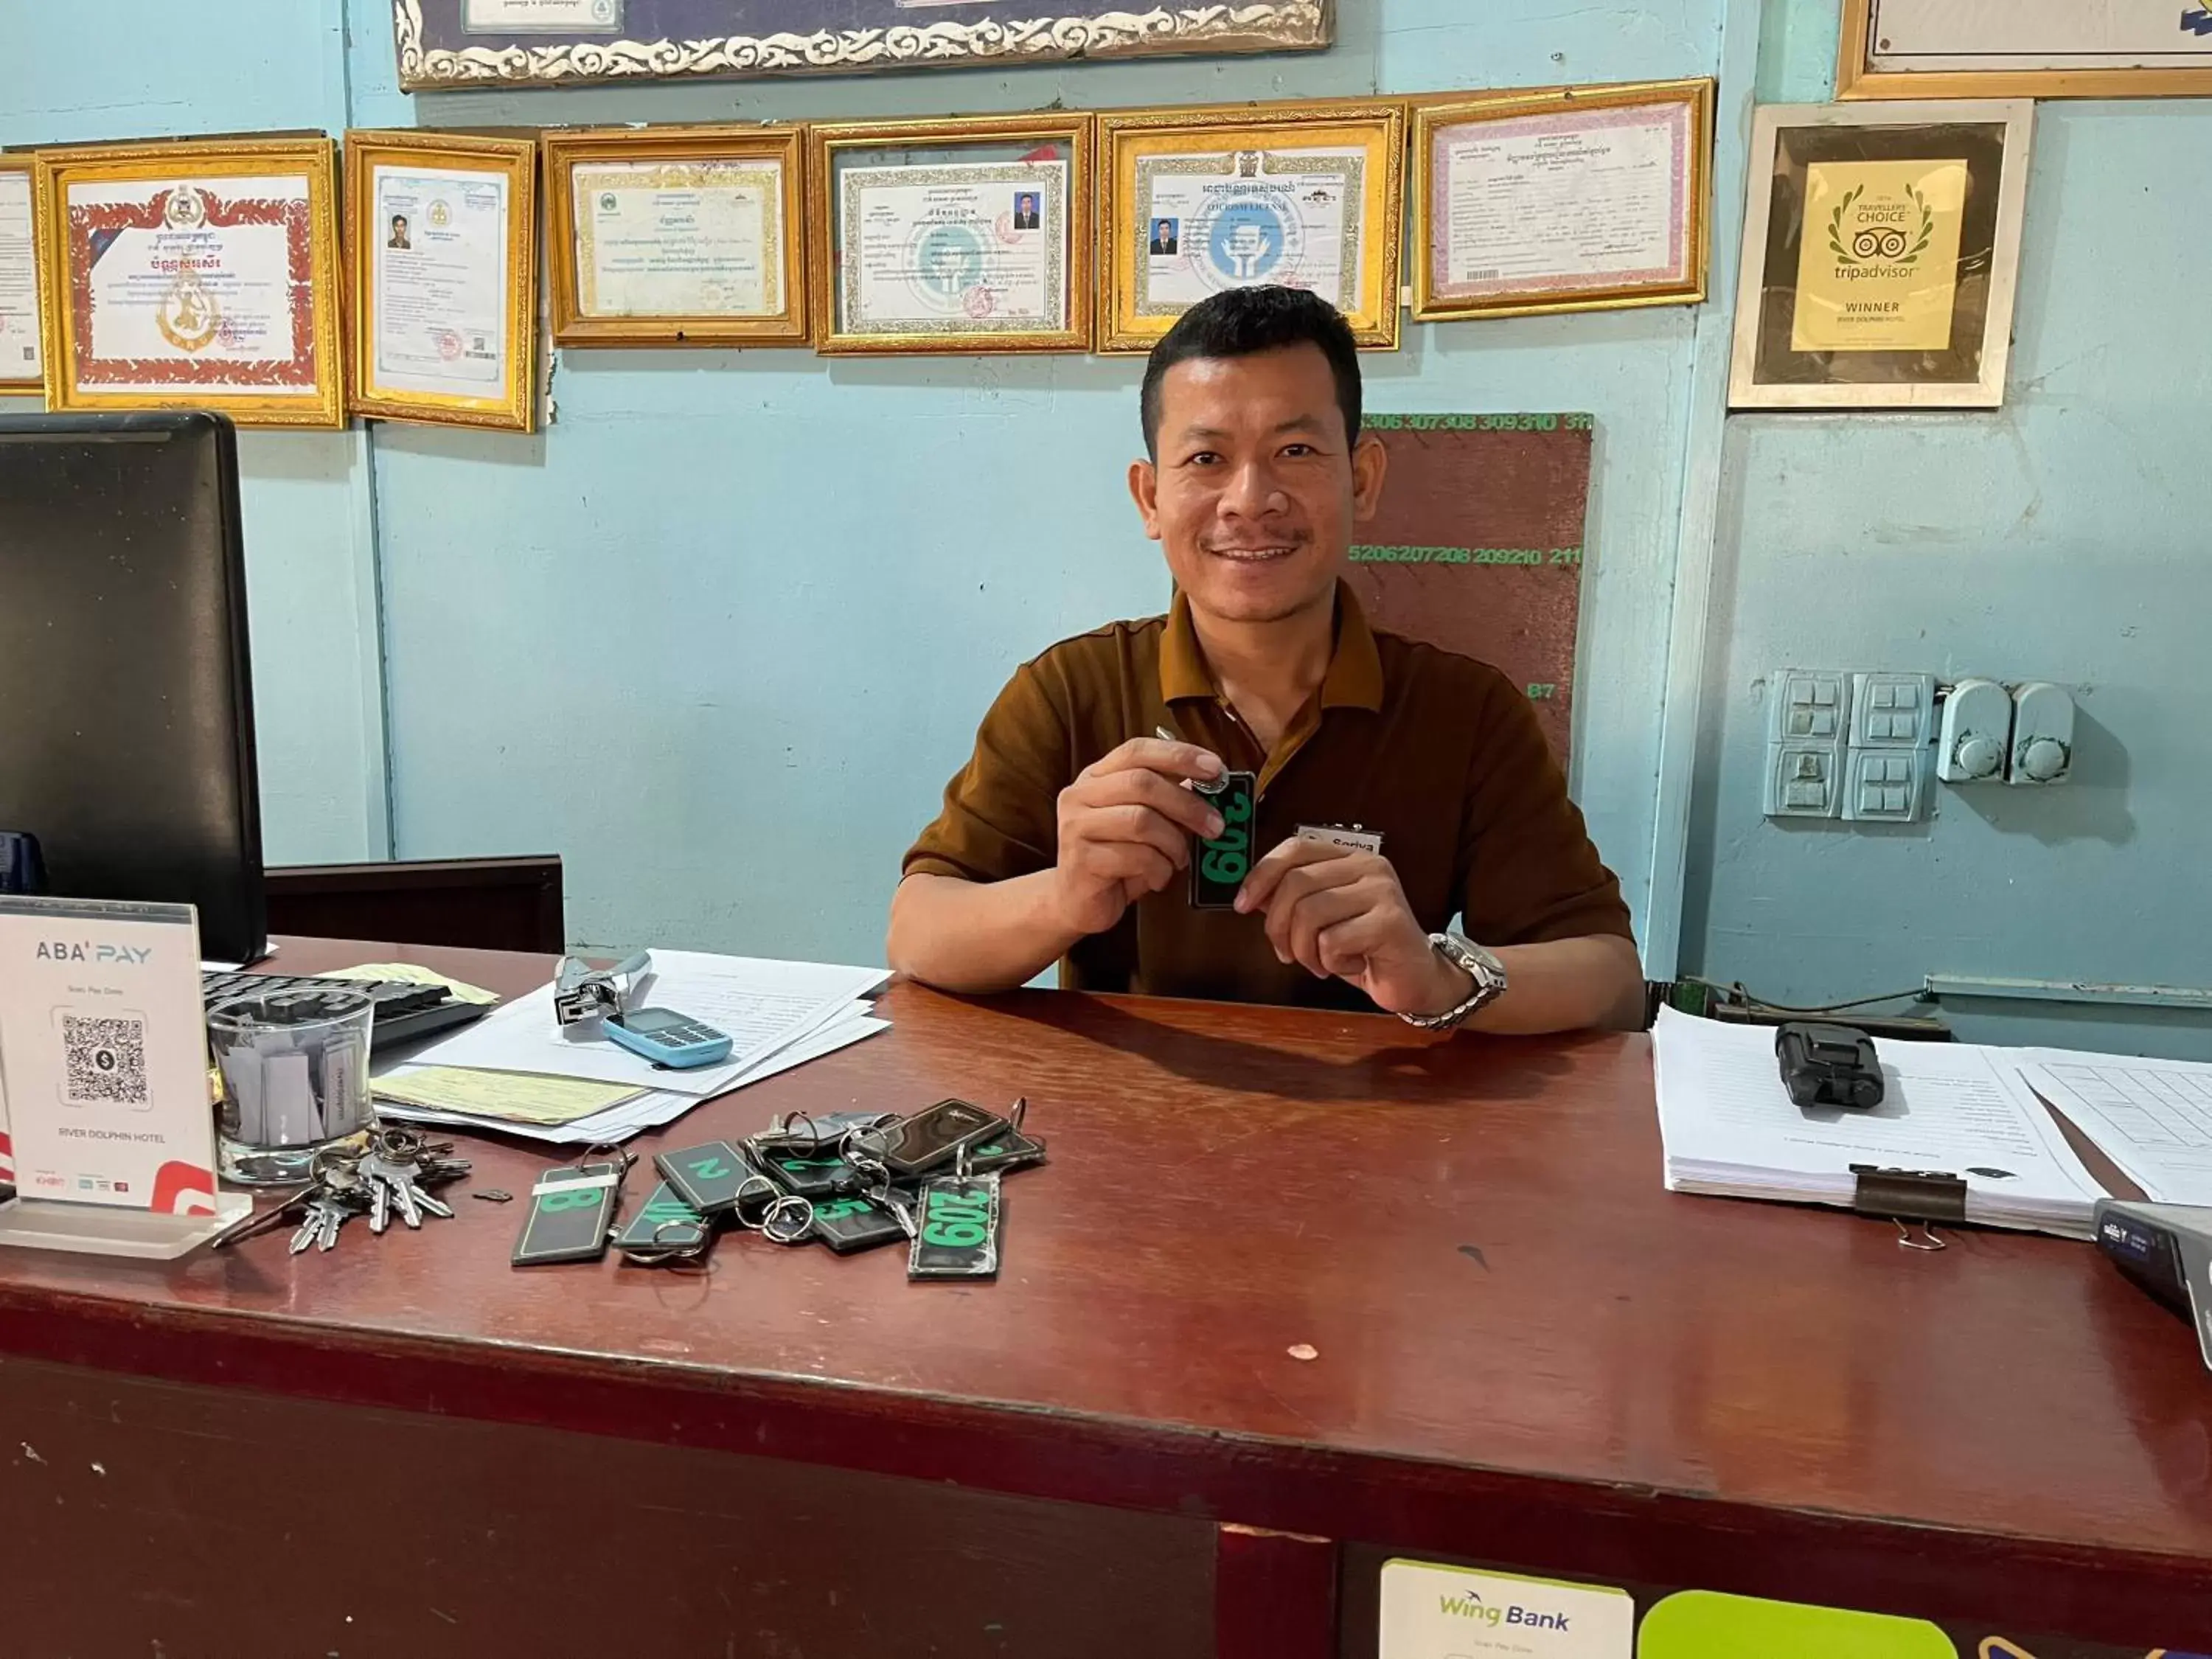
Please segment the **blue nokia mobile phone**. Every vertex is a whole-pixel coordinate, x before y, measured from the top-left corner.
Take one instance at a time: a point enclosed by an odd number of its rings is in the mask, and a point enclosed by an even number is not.
[[[733,1048],[732,1037],[697,1020],[667,1009],[641,1008],[607,1016],[603,1025],[606,1034],[614,1042],[662,1066],[672,1069],[689,1069],[714,1064],[726,1059]]]

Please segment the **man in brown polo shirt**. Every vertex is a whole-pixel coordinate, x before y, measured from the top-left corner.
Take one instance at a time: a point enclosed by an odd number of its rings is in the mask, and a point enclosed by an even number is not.
[[[1018,670],[983,720],[972,758],[946,788],[943,811],[908,854],[891,914],[888,957],[899,971],[952,991],[1013,988],[1058,959],[1063,984],[1086,988],[1391,1011],[1419,1025],[1531,1032],[1640,1022],[1643,981],[1617,879],[1601,865],[1526,699],[1492,666],[1370,628],[1341,578],[1356,524],[1372,519],[1384,480],[1385,450],[1360,429],[1360,371],[1348,325],[1323,300],[1301,291],[1265,287],[1224,292],[1189,310],[1152,352],[1141,399],[1148,458],[1130,467],[1130,486],[1148,535],[1161,542],[1177,590],[1167,617],[1109,625],[1054,646]],[[1231,910],[1194,909],[1188,888],[1193,835],[1219,835],[1222,816],[1196,785],[1227,769],[1257,774],[1253,864]]]

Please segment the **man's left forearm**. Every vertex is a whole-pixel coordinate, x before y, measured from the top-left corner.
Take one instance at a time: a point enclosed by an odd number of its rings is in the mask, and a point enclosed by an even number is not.
[[[1640,961],[1632,941],[1618,936],[1601,935],[1494,949],[1510,984],[1504,994],[1466,1021],[1466,1029],[1501,1035],[1529,1035],[1585,1029],[1638,1030],[1643,1024],[1644,987]]]

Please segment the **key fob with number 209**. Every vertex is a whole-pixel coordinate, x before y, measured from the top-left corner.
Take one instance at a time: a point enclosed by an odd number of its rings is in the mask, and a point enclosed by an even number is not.
[[[1217,787],[1200,793],[1221,815],[1224,823],[1220,835],[1211,839],[1194,835],[1190,870],[1190,902],[1194,909],[1231,909],[1252,864],[1256,775],[1248,772],[1228,772]]]

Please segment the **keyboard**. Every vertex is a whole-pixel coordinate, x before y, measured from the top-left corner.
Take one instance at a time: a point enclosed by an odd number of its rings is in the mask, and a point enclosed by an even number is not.
[[[315,976],[203,970],[203,1006],[211,1012],[218,1004],[238,997],[295,991],[354,990],[370,995],[373,1006],[371,1052],[465,1024],[482,1017],[492,1006],[456,1000],[446,987],[400,981],[368,981]]]

